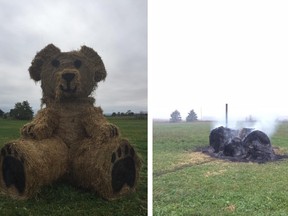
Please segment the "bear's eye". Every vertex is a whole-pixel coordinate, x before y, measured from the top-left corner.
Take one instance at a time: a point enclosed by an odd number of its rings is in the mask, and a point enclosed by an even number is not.
[[[60,63],[59,60],[55,59],[51,61],[51,64],[55,67],[59,67]]]
[[[80,68],[82,64],[82,62],[81,61],[77,59],[77,60],[74,61],[74,65],[76,68]]]

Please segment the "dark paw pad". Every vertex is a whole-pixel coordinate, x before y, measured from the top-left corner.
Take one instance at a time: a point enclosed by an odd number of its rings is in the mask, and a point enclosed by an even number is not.
[[[119,192],[126,183],[129,187],[133,187],[135,183],[136,175],[135,163],[134,158],[135,152],[133,148],[125,144],[124,148],[119,147],[116,152],[112,153],[111,161],[114,165],[113,164],[112,175],[112,187],[114,192]]]
[[[15,186],[20,194],[24,192],[25,188],[25,180],[24,163],[24,159],[19,154],[13,147],[13,146],[14,145],[9,143],[4,146],[1,151],[1,155],[3,158],[2,169],[3,179],[5,183],[6,187],[8,187],[8,188],[13,185]]]

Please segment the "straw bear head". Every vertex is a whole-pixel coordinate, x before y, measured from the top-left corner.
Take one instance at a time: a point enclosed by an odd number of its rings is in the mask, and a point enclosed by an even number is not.
[[[81,98],[88,97],[97,86],[97,83],[105,79],[107,74],[103,62],[98,54],[93,49],[83,45],[80,50],[77,51],[63,52],[58,48],[52,44],[49,44],[39,52],[35,56],[29,69],[30,76],[36,82],[41,80],[41,85],[43,92],[43,97],[59,100],[67,98]]]

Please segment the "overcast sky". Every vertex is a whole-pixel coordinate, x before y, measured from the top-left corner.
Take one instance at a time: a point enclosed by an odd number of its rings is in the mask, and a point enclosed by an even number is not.
[[[102,57],[108,74],[105,82],[101,82],[93,95],[96,99],[96,105],[100,105],[106,113],[131,110],[135,112],[147,111],[147,1],[123,0],[119,1],[111,0],[83,0],[79,1],[73,0],[29,0],[25,1],[11,0],[0,0],[0,74],[1,85],[0,92],[0,109],[7,111],[14,107],[14,103],[27,100],[36,112],[40,107],[41,90],[40,83],[35,84],[29,77],[28,69],[35,54],[48,44],[53,43],[63,51],[68,51],[78,49],[83,45],[91,47]]]
[[[208,119],[223,120],[225,116],[225,103],[229,103],[229,114],[231,118],[243,120],[250,115],[256,118],[274,118],[288,116],[288,28],[288,1],[261,1],[249,0],[235,1],[227,0],[211,1],[167,0],[164,5],[162,1],[150,1],[148,18],[149,34],[149,79],[149,95],[149,112],[155,118],[162,118],[169,119],[172,112],[177,109],[184,120],[191,109],[195,110],[199,118]]]

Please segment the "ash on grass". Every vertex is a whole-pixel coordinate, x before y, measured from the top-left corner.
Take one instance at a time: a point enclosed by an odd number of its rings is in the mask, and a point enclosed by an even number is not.
[[[214,152],[212,147],[210,146],[206,146],[204,147],[198,147],[196,148],[196,152],[201,152],[211,157],[233,162],[245,162],[261,163],[273,162],[281,160],[288,158],[288,155],[286,154],[276,154],[281,150],[277,147],[273,147],[275,154],[274,158],[268,161],[267,160],[255,159],[242,157],[238,157],[226,156],[221,152],[216,153]]]

